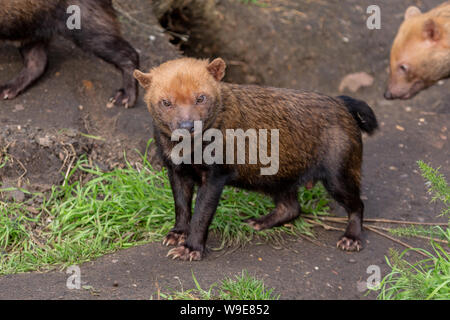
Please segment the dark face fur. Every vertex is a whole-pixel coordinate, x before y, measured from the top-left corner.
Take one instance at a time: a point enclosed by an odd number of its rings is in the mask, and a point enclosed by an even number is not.
[[[217,59],[210,63],[204,60],[198,60],[186,58],[167,62],[158,67],[151,70],[149,74],[145,74],[139,71],[135,71],[135,77],[146,90],[145,100],[152,116],[161,132],[169,136],[177,129],[186,129],[192,133],[194,129],[194,121],[202,121],[203,126],[203,130],[210,128],[220,110],[221,102],[219,87],[219,82],[223,77],[225,68],[225,64],[222,59]]]

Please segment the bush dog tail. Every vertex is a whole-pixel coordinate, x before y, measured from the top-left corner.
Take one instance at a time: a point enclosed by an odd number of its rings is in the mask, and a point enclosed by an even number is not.
[[[342,101],[357,122],[361,130],[371,135],[373,134],[378,127],[378,123],[375,114],[371,108],[366,102],[359,100],[346,96],[339,96],[338,99]]]

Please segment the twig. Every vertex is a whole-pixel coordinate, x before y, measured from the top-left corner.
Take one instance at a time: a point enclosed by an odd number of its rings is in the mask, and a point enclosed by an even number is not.
[[[419,235],[413,235],[413,237],[416,237],[421,239],[430,240],[447,244],[449,243],[448,241],[441,239],[436,239],[436,238]],[[371,228],[373,228],[386,231],[391,232],[392,229],[391,228],[387,228],[373,225],[370,225]],[[368,225],[364,224],[364,228],[365,227]]]
[[[398,239],[377,230],[391,231],[391,229],[378,226],[364,224],[363,227],[369,230],[384,236],[391,240],[409,248],[413,248],[411,246]],[[321,220],[344,224],[347,224],[347,219],[338,217],[315,217]],[[305,219],[312,224],[320,225],[326,230],[335,230],[344,231],[344,229],[334,227],[321,223],[319,223],[308,218]],[[440,239],[418,235],[414,235],[414,237],[443,243],[448,244],[448,241]],[[376,219],[370,219],[373,220],[378,220]],[[369,219],[364,220],[368,221]]]
[[[447,223],[441,223],[423,222],[407,221],[393,220],[381,218],[381,219],[373,219],[367,218],[369,219],[364,219],[365,222],[382,223],[404,224],[419,225],[441,226],[447,226]],[[347,221],[347,218],[343,217],[323,216],[316,216],[308,214],[307,215],[303,215],[303,216],[318,219],[325,221],[331,221],[335,222],[342,221]]]
[[[326,230],[331,230],[342,231],[346,231],[342,228],[339,228],[322,223],[320,223],[311,219],[307,218],[304,220],[307,220],[309,223],[323,227]]]
[[[365,225],[364,227],[369,230],[376,233],[393,241],[401,245],[411,249],[415,249],[413,247],[406,243],[380,231],[370,226]],[[416,251],[420,254],[426,257],[428,257],[427,255],[420,251]]]
[[[406,221],[402,221],[386,219],[364,219],[364,221],[369,222],[385,223],[402,224],[421,225],[425,225],[442,226],[446,226],[449,224],[445,223],[440,223],[422,222]]]

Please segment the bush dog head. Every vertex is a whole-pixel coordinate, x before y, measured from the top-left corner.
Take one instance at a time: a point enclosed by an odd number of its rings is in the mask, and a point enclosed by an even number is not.
[[[442,5],[434,9],[427,13],[422,13],[419,8],[413,6],[408,8],[405,13],[404,21],[401,26],[395,39],[391,50],[390,63],[390,77],[388,87],[385,93],[385,99],[409,99],[413,97],[421,91],[431,86],[441,79],[447,78],[450,74],[450,2],[447,2]]]
[[[161,131],[170,136],[173,131],[177,129],[186,129],[193,132],[194,126],[194,121],[202,121],[205,131],[213,123],[217,115],[220,111],[221,99],[219,83],[223,78],[225,74],[226,64],[222,59],[218,58],[210,63],[206,60],[200,60],[189,58],[169,61],[151,70],[150,73],[145,74],[138,70],[134,71],[134,76],[146,91],[144,99],[148,106],[149,110]]]

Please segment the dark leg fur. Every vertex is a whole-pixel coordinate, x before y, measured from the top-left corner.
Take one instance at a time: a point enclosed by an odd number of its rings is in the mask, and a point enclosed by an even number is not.
[[[360,198],[359,181],[351,176],[350,172],[344,171],[337,177],[329,177],[323,181],[325,187],[330,194],[338,203],[344,207],[348,214],[348,224],[345,233],[337,243],[337,247],[345,251],[360,251],[362,247],[361,237],[363,218],[364,205]]]
[[[85,51],[93,54],[108,63],[112,64],[121,71],[123,79],[123,86],[113,94],[107,106],[111,107],[115,104],[121,105],[127,108],[134,106],[137,98],[137,81],[133,78],[133,73],[135,69],[139,68],[139,56],[135,49],[121,36],[119,27],[114,9],[110,0],[93,1],[89,0],[79,0],[82,7],[82,25],[80,30],[69,30],[65,27],[58,29],[60,33],[71,40]]]
[[[47,63],[47,41],[36,41],[34,42],[25,44],[19,49],[24,60],[24,67],[17,77],[6,84],[0,86],[0,98],[5,100],[9,99],[13,99],[16,97],[36,80],[44,73]]]
[[[114,65],[122,72],[123,80],[123,85],[111,98],[108,107],[112,107],[115,103],[127,108],[134,106],[137,96],[137,83],[133,76],[133,71],[139,67],[139,55],[132,46],[119,35],[104,33],[98,33],[87,26],[81,29],[82,33],[73,36],[74,42],[84,50],[92,53],[105,61]]]
[[[181,170],[169,166],[168,172],[175,203],[175,213],[176,215],[174,228],[168,233],[163,242],[166,246],[172,245],[179,246],[185,243],[189,230],[189,224],[191,217],[192,200],[194,188],[194,179],[185,173],[190,171],[186,168],[183,175],[181,175]]]
[[[209,171],[204,181],[198,189],[195,207],[189,229],[189,233],[184,244],[169,251],[168,256],[172,256],[173,259],[178,258],[182,260],[201,260],[205,251],[205,245],[208,233],[208,229],[218,205],[223,189],[227,181],[228,176],[213,169],[214,170]]]
[[[69,30],[66,25],[67,15],[67,6],[65,1],[52,1],[56,4],[34,19],[32,23],[15,26],[6,25],[8,33],[0,28],[0,38],[5,38],[13,40],[21,40],[28,39],[28,44],[21,48],[25,63],[25,68],[13,81],[0,87],[0,99],[13,99],[24,90],[44,72],[47,61],[46,48],[46,42],[40,40],[44,38],[50,40],[55,34],[59,34],[72,41],[85,51],[93,54],[116,67],[121,71],[123,79],[122,88],[116,91],[108,103],[109,107],[118,104],[128,108],[134,106],[137,98],[137,82],[133,76],[133,71],[139,68],[139,56],[135,49],[121,36],[114,9],[110,0],[74,0],[72,4],[76,4],[82,7],[82,25],[80,30]],[[25,15],[27,7],[24,7]]]
[[[274,210],[267,215],[260,218],[250,219],[246,221],[251,227],[257,231],[283,225],[295,219],[300,215],[301,211],[297,196],[297,188],[293,188],[294,190],[278,195],[274,198],[276,206]]]

